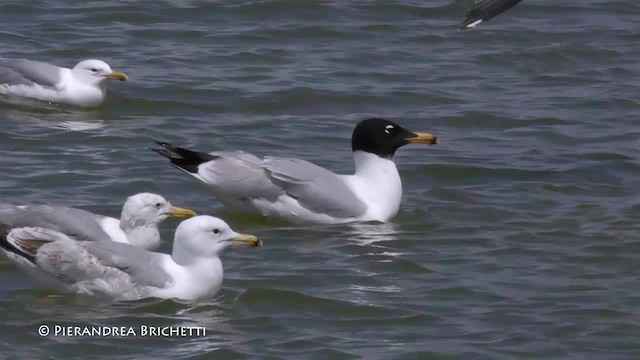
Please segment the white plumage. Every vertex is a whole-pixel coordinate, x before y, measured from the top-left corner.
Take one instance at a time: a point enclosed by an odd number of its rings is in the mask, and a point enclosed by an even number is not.
[[[20,97],[58,103],[63,103],[81,107],[95,107],[101,105],[106,97],[107,80],[112,79],[124,81],[128,79],[127,74],[112,71],[109,65],[103,61],[93,59],[80,62],[72,69],[60,67],[46,63],[23,59],[0,59],[0,94],[10,97]]]
[[[393,218],[399,210],[402,196],[402,183],[392,156],[398,148],[409,143],[438,144],[437,138],[431,134],[411,132],[388,120],[372,118],[360,122],[354,130],[352,137],[352,148],[355,165],[354,175],[340,175],[301,159],[272,157],[259,158],[243,151],[217,151],[209,153],[196,152],[160,141],[161,149],[152,149],[170,160],[172,165],[207,185],[224,205],[234,210],[258,213],[265,216],[283,218],[292,222],[341,223],[359,221],[373,221],[386,222]]]
[[[262,244],[255,236],[235,233],[223,220],[209,216],[197,216],[182,222],[176,229],[172,255],[150,252],[127,244],[112,242],[77,241],[70,236],[50,229],[29,227],[15,228],[0,223],[0,250],[9,259],[48,285],[60,290],[83,294],[102,296],[123,300],[131,300],[151,297],[193,300],[211,297],[221,288],[223,277],[223,270],[219,255],[227,246],[234,244],[255,247]]]

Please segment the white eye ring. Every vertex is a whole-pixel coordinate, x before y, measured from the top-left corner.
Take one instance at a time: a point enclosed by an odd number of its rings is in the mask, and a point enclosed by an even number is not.
[[[393,129],[395,127],[392,125],[387,125],[385,131],[385,133],[390,134],[390,133],[389,129]]]

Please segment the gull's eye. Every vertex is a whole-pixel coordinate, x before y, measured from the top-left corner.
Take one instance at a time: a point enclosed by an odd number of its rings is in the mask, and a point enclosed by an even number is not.
[[[159,202],[154,205],[156,209],[157,208],[158,209],[163,205]]]
[[[95,72],[99,71],[95,68],[91,68],[90,71],[95,73]]]
[[[220,230],[216,228],[216,229],[213,230],[214,235],[215,234],[219,234],[220,232]]]
[[[392,125],[387,125],[385,128],[385,133],[390,134],[394,130],[394,126]]]

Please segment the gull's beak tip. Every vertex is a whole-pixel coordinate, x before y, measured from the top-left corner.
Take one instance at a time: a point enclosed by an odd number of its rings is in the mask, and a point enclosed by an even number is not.
[[[232,243],[236,245],[241,245],[251,247],[258,247],[263,246],[263,244],[262,240],[258,239],[256,236],[247,234],[238,234],[232,239]]]
[[[437,136],[434,135],[429,133],[415,133],[414,136],[407,138],[408,143],[413,144],[421,144],[432,145],[439,144],[440,142]]]
[[[176,218],[190,218],[196,216],[197,214],[196,212],[190,209],[173,206],[169,212],[169,216]]]
[[[115,80],[126,81],[128,80],[128,76],[125,73],[121,72],[113,72],[107,76],[109,77],[107,78]]]

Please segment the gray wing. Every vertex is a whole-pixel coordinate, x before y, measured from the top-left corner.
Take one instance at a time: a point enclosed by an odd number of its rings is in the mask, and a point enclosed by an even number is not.
[[[61,280],[68,283],[74,283],[102,278],[106,281],[113,281],[119,279],[129,281],[140,286],[149,286],[162,287],[172,279],[163,269],[161,261],[169,255],[149,252],[128,244],[109,242],[78,242],[59,232],[47,228],[33,227],[23,227],[11,228],[5,224],[0,223],[0,228],[6,235],[0,240],[0,244],[4,249],[23,257],[35,264],[41,269]]]
[[[17,85],[32,85],[36,83],[43,86],[54,87],[61,81],[60,68],[54,65],[41,62],[23,59],[6,59],[0,58],[0,84]]]
[[[39,205],[19,206],[8,204],[0,204],[0,222],[11,225],[15,227],[39,227],[51,229],[62,233],[76,240],[83,241],[112,241],[108,234],[104,232],[98,222],[100,216],[80,209],[59,206]]]
[[[338,217],[355,217],[366,213],[366,207],[337,175],[323,168],[302,160],[268,157],[263,160],[243,151],[202,153],[174,146],[165,142],[158,142],[164,149],[151,149],[169,159],[172,165],[193,176],[209,186],[220,199],[249,199],[264,198],[272,201],[285,194],[296,198],[301,205],[312,211]]]
[[[265,176],[262,166],[264,162],[252,154],[241,151],[227,152],[212,152],[208,154],[215,158],[198,166],[197,173],[201,180],[211,186],[221,197],[237,198],[241,199],[262,198],[273,200],[279,196],[284,194],[284,191],[273,184],[269,178]]]
[[[315,212],[341,217],[354,217],[363,215],[366,211],[366,206],[337,175],[328,170],[306,161],[298,159],[286,158],[265,157],[263,168],[268,176],[275,184],[284,189],[289,196],[296,198],[301,205]]]
[[[150,149],[169,160],[172,165],[206,184],[216,195],[221,201],[230,200],[245,200],[259,198],[265,198],[269,200],[275,200],[278,196],[283,195],[284,191],[276,186],[266,177],[262,168],[263,161],[252,154],[242,151],[217,151],[209,153],[197,152],[181,147],[177,147],[165,142],[157,142],[163,149]]]
[[[87,242],[85,246],[89,253],[99,259],[100,263],[104,266],[116,268],[128,274],[137,285],[143,286],[164,287],[168,282],[172,281],[172,277],[163,268],[162,263],[169,255],[165,254],[150,252],[129,244],[112,242]]]

